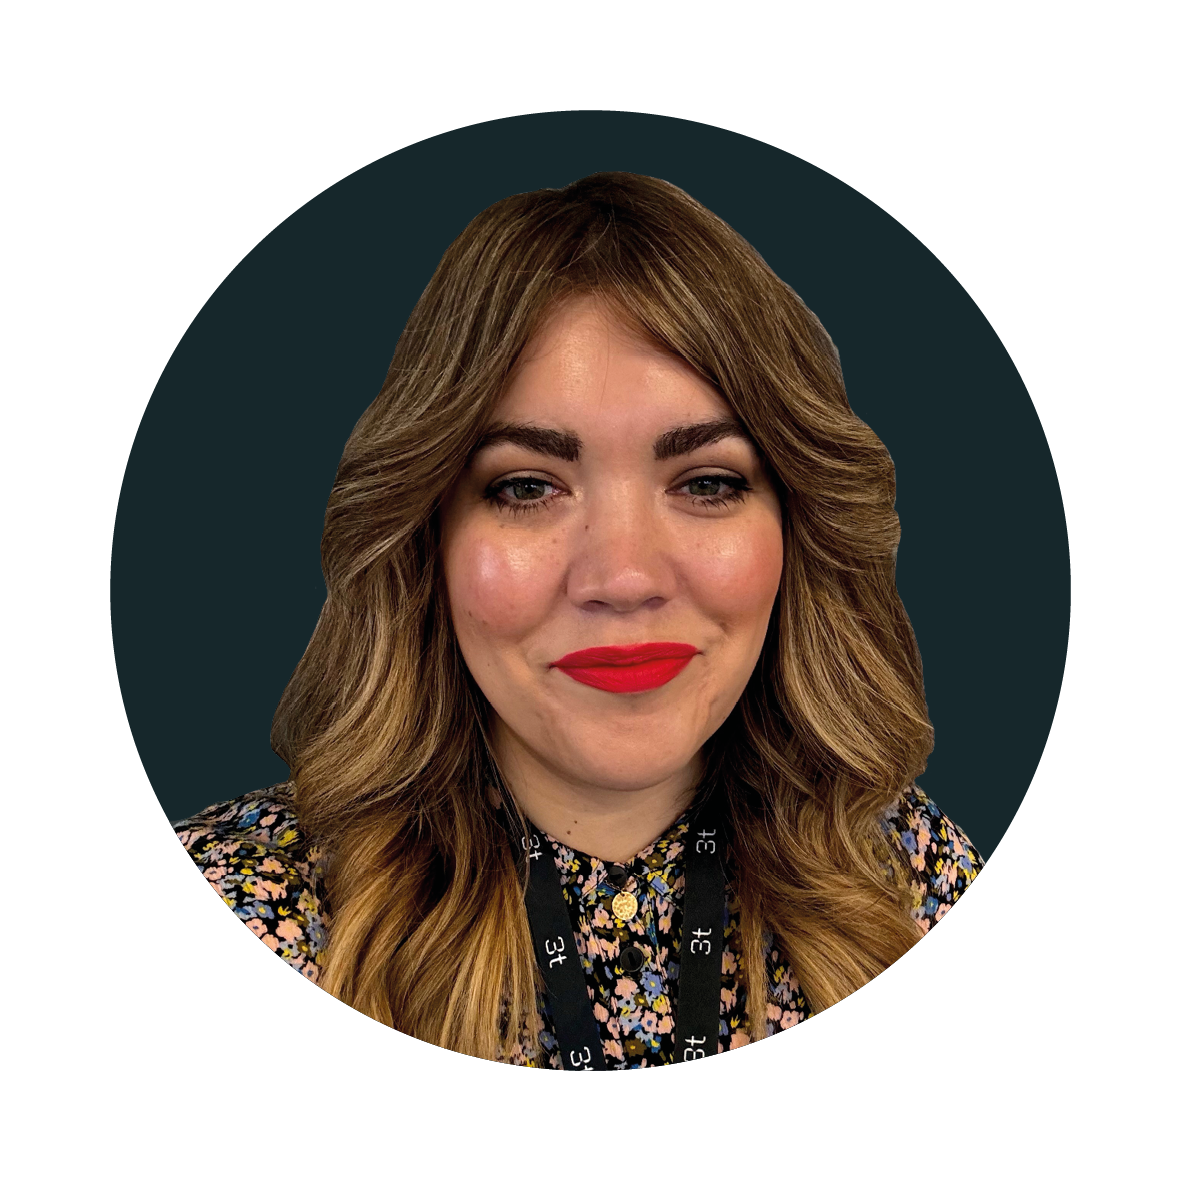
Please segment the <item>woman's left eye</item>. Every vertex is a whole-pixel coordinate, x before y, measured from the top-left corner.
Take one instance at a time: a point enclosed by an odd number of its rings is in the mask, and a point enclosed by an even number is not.
[[[695,503],[709,507],[741,501],[746,493],[751,490],[749,483],[743,477],[718,474],[708,474],[693,477],[678,487]]]

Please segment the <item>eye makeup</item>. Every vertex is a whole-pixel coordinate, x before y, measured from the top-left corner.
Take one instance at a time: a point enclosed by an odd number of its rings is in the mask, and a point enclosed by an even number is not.
[[[551,506],[562,493],[553,481],[539,476],[524,475],[503,477],[492,482],[483,492],[482,498],[496,508],[517,514]],[[685,499],[696,507],[711,509],[723,508],[740,503],[753,488],[744,476],[721,473],[702,473],[683,480],[669,491],[672,496],[683,492]],[[548,488],[555,495],[545,495]]]

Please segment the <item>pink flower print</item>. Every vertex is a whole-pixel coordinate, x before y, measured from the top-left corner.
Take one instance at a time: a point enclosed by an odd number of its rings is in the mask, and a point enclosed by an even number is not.
[[[277,951],[279,947],[279,941],[273,934],[267,933],[261,937],[264,944],[273,951]]]
[[[942,920],[946,914],[950,911],[951,907],[949,903],[943,903],[938,907],[934,916],[934,921],[938,922]]]
[[[785,1012],[780,1022],[780,1028],[785,1030],[793,1027],[799,1023],[801,1019],[800,1011],[792,1009]]]
[[[738,967],[736,958],[732,951],[727,947],[723,953],[721,970],[723,975],[736,975]]]
[[[642,1029],[648,1033],[656,1033],[659,1021],[656,1014],[648,1010],[642,1015],[640,1024]]]
[[[260,918],[252,918],[245,923],[247,928],[258,937],[262,938],[267,932],[265,923]]]
[[[767,1002],[766,1015],[767,1020],[773,1023],[779,1022],[783,1015],[783,1011],[782,1007],[772,1002]]]
[[[635,995],[638,989],[638,985],[636,981],[630,977],[621,977],[615,981],[615,994],[625,1000],[631,1000]]]
[[[623,1058],[623,1049],[621,1043],[617,1040],[609,1040],[602,1043],[603,1047],[604,1057],[616,1059],[622,1062]]]
[[[261,863],[259,867],[260,871],[275,874],[282,873],[283,869],[282,863],[273,857],[267,856]]]
[[[736,1002],[736,994],[734,990],[730,989],[723,989],[720,996],[722,1009],[728,1012],[733,1008]]]
[[[668,1034],[672,1032],[672,1021],[670,1016],[665,1015],[659,1018],[656,1032],[663,1034]]]
[[[602,906],[596,906],[592,916],[592,924],[597,927],[604,928],[610,928],[614,926],[613,919]]]
[[[292,942],[296,942],[300,939],[301,931],[300,926],[288,917],[276,925],[276,933],[281,939]]]
[[[225,866],[218,865],[207,868],[203,872],[203,876],[212,883],[220,880],[226,876],[228,872]]]
[[[750,1038],[746,1032],[740,1029],[733,1032],[730,1042],[731,1049],[739,1048],[750,1044]]]
[[[601,1002],[596,1002],[593,1007],[593,1012],[596,1020],[602,1023],[608,1021],[608,1012]]]

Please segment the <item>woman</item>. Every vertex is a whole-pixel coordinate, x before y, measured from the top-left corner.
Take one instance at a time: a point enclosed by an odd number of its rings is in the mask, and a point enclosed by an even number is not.
[[[383,388],[349,438],[329,502],[321,551],[328,596],[313,637],[280,703],[271,739],[291,770],[290,783],[206,810],[178,830],[210,881],[265,943],[343,1001],[406,1033],[464,1053],[526,1065],[585,1069],[658,1065],[727,1050],[778,1031],[843,998],[902,955],[959,896],[982,862],[968,841],[913,784],[932,746],[917,649],[893,580],[898,535],[892,462],[878,438],[849,411],[836,350],[815,317],[733,230],[671,184],[628,174],[599,174],[565,188],[509,197],[479,215],[448,250],[404,330]]]

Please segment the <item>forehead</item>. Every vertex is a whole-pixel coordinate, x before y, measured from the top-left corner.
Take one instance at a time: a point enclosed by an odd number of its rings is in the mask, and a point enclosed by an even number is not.
[[[589,296],[559,306],[525,347],[509,379],[497,409],[497,419],[541,421],[588,430],[593,424],[641,429],[647,426],[734,417],[725,398],[684,360],[665,351],[618,317],[604,303]]]

